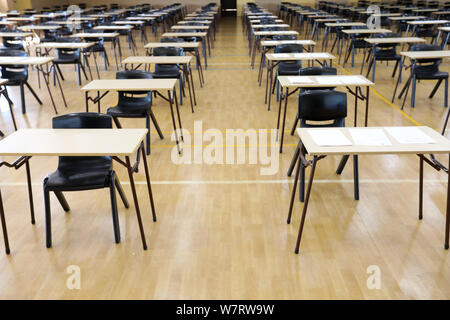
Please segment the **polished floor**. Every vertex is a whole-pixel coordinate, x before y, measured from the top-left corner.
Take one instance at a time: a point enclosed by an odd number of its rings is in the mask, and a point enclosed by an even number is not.
[[[279,157],[279,168],[274,175],[260,175],[261,164],[211,164],[205,163],[177,164],[172,160],[173,146],[170,113],[165,100],[155,99],[153,109],[166,138],[161,141],[152,127],[152,153],[149,158],[158,222],[152,222],[143,171],[137,175],[138,191],[149,249],[143,252],[133,207],[127,210],[119,203],[122,243],[114,244],[108,189],[71,193],[66,196],[73,210],[66,214],[52,195],[53,233],[53,248],[46,250],[42,179],[56,168],[57,158],[36,157],[31,160],[33,187],[37,224],[30,225],[25,170],[0,169],[0,182],[12,250],[11,255],[0,254],[0,299],[273,299],[450,299],[450,252],[443,249],[447,176],[426,167],[425,172],[424,220],[418,221],[418,158],[413,156],[360,156],[360,201],[353,200],[352,170],[348,167],[340,177],[334,174],[339,158],[327,158],[319,163],[299,255],[293,254],[302,205],[296,200],[292,225],[285,224],[293,180],[285,175],[299,138],[286,132],[285,149]],[[257,69],[250,70],[247,39],[239,19],[223,17],[205,75],[206,85],[200,89],[194,72],[198,106],[192,114],[187,100],[181,108],[183,126],[194,136],[194,121],[202,121],[203,134],[209,129],[270,129],[276,127],[277,107],[268,112],[264,102],[264,88],[257,85]],[[426,98],[435,83],[421,82],[418,86],[416,107],[399,110],[399,100],[389,104],[395,82],[390,76],[394,65],[378,64],[376,85],[371,92],[369,126],[423,124],[440,131],[446,110],[443,106],[443,89],[432,99]],[[27,93],[27,115],[21,115],[19,90],[11,87],[9,91],[15,104],[15,113],[19,128],[49,128],[54,114],[44,87],[37,91],[45,103],[41,106]],[[72,66],[62,69],[66,79],[63,84],[68,104],[66,110],[55,87],[54,92],[60,113],[84,111],[84,95],[80,90]],[[7,134],[14,132],[6,102],[1,99],[0,129]],[[67,285],[69,266],[79,266],[81,273],[81,289],[70,290]],[[377,266],[381,273],[381,287],[372,290],[368,284],[370,266]],[[211,142],[206,139],[184,144],[184,149],[194,145],[199,149],[213,143],[230,148],[225,142]],[[296,96],[291,96],[287,119],[288,130],[296,114]],[[115,166],[130,200],[131,194],[125,170]],[[102,102],[102,111],[115,104],[117,96],[111,92]],[[339,73],[359,73],[360,54],[355,67],[339,68]],[[123,127],[143,127],[142,120],[123,120]],[[348,124],[353,124],[353,98],[349,98]],[[115,70],[101,71],[102,78],[114,78]],[[37,78],[32,71],[30,82],[37,89]],[[236,147],[252,149],[251,141]],[[132,55],[121,40],[125,56]],[[144,53],[142,42],[137,38],[140,54]],[[450,72],[448,61],[441,67]],[[359,120],[364,115],[360,107]]]

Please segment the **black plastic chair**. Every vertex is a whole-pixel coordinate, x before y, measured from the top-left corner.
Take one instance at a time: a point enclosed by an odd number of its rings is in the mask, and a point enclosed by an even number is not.
[[[57,48],[57,56],[55,60],[53,60],[55,67],[53,70],[53,79],[54,85],[56,82],[56,72],[58,71],[60,75],[62,80],[64,80],[61,70],[59,66],[60,65],[72,64],[76,66],[78,79],[78,84],[81,85],[81,70],[82,70],[86,80],[89,80],[87,75],[81,59],[81,49],[69,49],[63,48],[65,49]],[[59,38],[56,42],[80,42],[80,40],[75,38]]]
[[[392,75],[392,79],[395,75],[401,60],[401,56],[397,54],[397,43],[379,43],[374,46],[372,52],[372,58],[369,64],[366,77],[368,77],[372,69],[372,82],[376,81],[375,80],[376,64],[377,61],[395,61],[396,63]],[[397,34],[391,34],[375,34],[373,38],[394,38],[400,36]]]
[[[344,64],[347,62],[351,54],[352,63],[351,61],[351,66],[354,67],[354,58],[357,50],[360,49],[366,49],[368,45],[368,44],[364,39],[368,36],[365,34],[359,34],[358,33],[350,35],[350,47],[349,45],[347,56],[345,57]],[[350,29],[365,29],[368,27],[364,26],[354,26]]]
[[[298,116],[300,120],[300,128],[325,127],[345,127],[345,119],[347,115],[347,93],[331,90],[310,90],[299,94],[298,99]],[[354,154],[353,158],[354,180],[354,195],[355,201],[359,199],[358,164],[358,156]],[[301,165],[300,174],[300,201],[304,202],[305,178],[305,168]],[[303,150],[300,142],[296,149],[294,157],[292,161],[287,175],[290,176],[295,165],[298,159],[299,154]],[[337,170],[338,175],[341,173],[349,156],[344,156]],[[324,121],[332,121],[331,123],[323,124]]]
[[[300,60],[295,60],[293,61],[283,61],[279,62],[277,70],[275,79],[274,86],[277,90],[277,102],[279,99],[279,84],[277,80],[278,76],[298,75],[300,69],[301,69],[302,65]],[[299,53],[303,52],[303,46],[300,44],[283,44],[277,45],[274,49],[274,53]],[[272,93],[274,89],[273,87]]]
[[[108,67],[110,65],[107,53],[104,44],[105,39],[103,38],[94,37],[92,38],[86,37],[85,40],[87,42],[94,42],[95,44],[86,50],[89,52],[94,53],[100,53],[103,55],[105,71]],[[101,33],[104,31],[102,30],[91,30],[88,32],[95,33]],[[98,73],[98,69],[97,69],[97,73]]]
[[[330,75],[337,75],[337,69],[332,67],[324,67],[314,66],[316,67],[312,67],[304,68],[300,69],[299,74],[301,76],[309,76]],[[300,92],[303,92],[313,90],[333,90],[336,88],[334,87],[321,87],[317,88],[302,88]],[[299,115],[297,113],[293,126],[292,125],[291,135],[294,135],[299,119]]]
[[[74,157],[60,156],[57,170],[46,177],[43,182],[45,212],[46,224],[46,245],[48,249],[52,246],[51,221],[50,192],[54,192],[64,211],[69,212],[70,208],[62,192],[80,191],[106,188],[110,188],[110,194],[115,242],[120,243],[120,232],[117,205],[115,189],[117,189],[125,207],[128,209],[129,205],[118,178],[112,167],[112,158],[104,156],[82,157]],[[108,115],[90,112],[91,113],[78,113],[68,114],[53,118],[53,129],[78,129],[82,128],[99,129],[112,128],[112,118]]]
[[[28,82],[28,67],[25,65],[0,65],[1,78],[8,79],[6,86],[20,86],[20,92],[22,108],[22,113],[26,112],[25,100],[25,96],[24,85],[28,88],[39,104],[42,105],[42,102],[36,93],[32,88]],[[5,56],[24,57],[28,56],[26,52],[19,50],[4,49],[0,49],[0,56]]]
[[[117,105],[111,108],[107,109],[107,114],[111,115],[118,129],[122,127],[118,119],[119,118],[145,118],[146,126],[148,130],[146,138],[146,144],[147,154],[150,154],[150,120],[153,122],[161,139],[165,138],[164,137],[161,131],[151,108],[152,104],[152,91],[145,92],[141,91],[118,91],[118,101]],[[124,71],[116,72],[116,79],[151,79],[153,74],[140,70],[128,70]]]
[[[155,64],[155,68],[153,74],[152,73],[153,78],[158,79],[162,79],[160,78],[167,79],[174,78],[179,79],[180,105],[184,104],[183,103],[184,89],[183,76],[180,70],[180,66],[177,64]],[[183,48],[170,47],[169,45],[167,47],[163,47],[153,48],[153,56],[183,56]]]
[[[438,81],[429,96],[429,98],[433,98],[434,95],[442,83],[445,79],[444,106],[447,107],[448,105],[448,85],[449,73],[439,70],[439,66],[443,60],[440,58],[437,59],[419,59],[417,60],[414,68],[411,68],[411,77],[409,81],[413,82],[412,83],[411,102],[411,107],[415,107],[416,80],[436,80]],[[437,45],[423,44],[418,44],[411,46],[411,51],[437,51],[441,50],[441,47]]]

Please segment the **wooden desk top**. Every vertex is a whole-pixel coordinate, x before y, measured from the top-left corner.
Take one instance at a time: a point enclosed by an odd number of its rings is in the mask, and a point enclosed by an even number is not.
[[[401,16],[397,17],[389,17],[389,20],[396,21],[401,21],[416,20],[425,18],[425,16]]]
[[[360,26],[366,26],[366,24],[361,22],[342,22],[340,23],[326,23],[325,26],[330,27],[343,27]]]
[[[191,56],[130,56],[132,57],[128,57],[122,61],[122,63],[127,64],[186,64],[190,63],[193,57]]]
[[[350,128],[298,128],[297,133],[302,141],[309,155],[313,155],[317,156],[324,155],[339,155],[370,154],[428,154],[432,153],[437,154],[443,153],[446,154],[450,153],[450,141],[439,133],[428,127],[422,126],[413,128],[418,128],[428,136],[433,139],[436,143],[410,144],[401,144],[394,139],[385,129],[389,127],[360,127],[355,129],[359,130],[382,129],[390,141],[392,145],[388,146],[364,146],[360,145],[342,146],[318,146],[309,133],[312,130],[339,130],[353,143],[354,143],[349,131]]]
[[[128,17],[125,19],[130,20],[146,20],[148,21],[155,20],[155,17],[149,16],[138,16],[136,17]]]
[[[162,35],[162,37],[206,37],[208,33],[204,32],[167,32]]]
[[[200,46],[200,42],[150,42],[152,43],[148,43],[143,47],[146,48],[146,49],[149,48],[168,47],[187,48],[197,48]]]
[[[92,29],[99,30],[129,30],[133,29],[133,26],[129,25],[130,26],[124,25],[117,25],[113,26],[97,26]]]
[[[421,38],[417,37],[399,37],[391,38],[387,37],[389,38],[365,38],[364,40],[369,43],[372,44],[380,44],[387,43],[385,44],[394,43],[422,43],[426,42],[426,39]]]
[[[361,86],[365,87],[374,85],[374,83],[370,81],[366,78],[360,75],[325,75],[321,76],[278,76],[278,80],[280,84],[283,88],[289,87],[290,88],[321,88],[345,86]]]
[[[417,59],[425,59],[446,58],[450,57],[450,50],[440,50],[438,51],[414,51],[400,52],[400,55],[407,57],[414,60]]]
[[[68,37],[81,38],[114,38],[119,36],[121,34],[117,33],[78,33],[71,35]]]
[[[201,30],[207,30],[211,27],[207,26],[193,26],[177,25],[173,25],[175,26],[171,26],[171,29],[178,30],[196,30],[194,29]]]
[[[135,21],[136,20],[127,20],[125,21],[115,21],[111,22],[114,24],[121,25],[140,25],[144,24],[144,21],[139,20]]]
[[[301,60],[320,60],[335,59],[335,56],[326,52],[313,52],[309,53],[268,53],[266,54],[266,58],[270,61],[274,60],[279,61]]]
[[[34,34],[30,32],[0,32],[0,37],[26,37],[31,36]]]
[[[10,80],[6,79],[1,79],[0,77],[0,85],[3,85],[5,84]]]
[[[41,48],[66,49],[85,49],[91,47],[96,44],[93,42],[45,42],[34,45],[37,48]]]
[[[446,20],[423,20],[421,21],[411,21],[407,22],[408,24],[413,25],[434,25],[450,23],[450,21]]]
[[[7,156],[129,156],[135,153],[146,135],[148,129],[20,129],[0,141],[0,155]]]
[[[251,27],[254,29],[266,28],[271,27],[288,28],[291,26],[288,24],[251,24]]]
[[[437,29],[445,32],[450,32],[450,27],[440,27]]]
[[[296,31],[291,30],[287,31],[260,31],[254,32],[254,35],[257,36],[261,36],[278,35],[296,35],[300,34]]]
[[[100,79],[98,80],[94,80],[89,83],[80,89],[83,91],[106,91],[110,90],[117,91],[139,91],[162,90],[171,90],[176,86],[177,79]]]
[[[392,31],[388,29],[385,29],[381,28],[379,29],[348,29],[342,30],[343,33],[348,34],[369,34],[386,33],[392,33]]]
[[[316,45],[316,42],[312,40],[281,40],[277,41],[272,40],[268,41],[261,41],[261,46],[270,47],[274,47],[278,45],[285,44],[292,44],[311,45]]]
[[[211,24],[211,21],[209,20],[196,20],[194,21],[200,23],[205,24]],[[192,23],[192,19],[191,21],[180,21],[176,24],[182,25],[190,23]]]
[[[57,25],[28,25],[24,26],[19,26],[18,29],[21,30],[27,31],[34,30],[56,30],[61,28],[61,26]]]
[[[52,57],[20,57],[6,56],[2,56],[4,57],[0,57],[0,65],[39,65],[46,64],[54,60],[56,58]]]

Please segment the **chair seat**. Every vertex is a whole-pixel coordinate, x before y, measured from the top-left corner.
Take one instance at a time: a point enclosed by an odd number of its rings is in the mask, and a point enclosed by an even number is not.
[[[67,164],[67,169],[63,167],[50,174],[46,183],[47,190],[71,191],[102,188],[109,186],[110,171],[112,170],[112,161],[110,157],[91,157],[87,162],[86,157],[83,157],[83,167],[80,166],[75,159],[79,157],[68,157],[68,161],[74,163],[71,165]]]
[[[382,52],[378,52],[374,54],[376,55],[375,56],[376,60],[382,60],[386,61],[387,60],[394,61],[401,60],[401,56],[396,54],[393,55],[391,52],[385,52],[387,53]]]
[[[180,78],[180,72],[178,71],[179,72],[174,73],[176,72],[159,73],[152,73],[152,77],[156,79],[161,79]]]
[[[301,63],[296,62],[290,63],[289,63],[283,62],[285,63],[280,63],[278,66],[278,75],[298,75],[301,68]]]
[[[122,97],[117,105],[113,107],[107,109],[107,114],[113,117],[138,118],[146,117],[149,113],[151,104],[151,100],[147,98],[129,98],[129,101],[126,97]]]
[[[445,79],[449,77],[449,75],[448,73],[443,71],[431,72],[423,72],[419,71],[418,73],[416,70],[415,75],[417,80],[432,80]]]

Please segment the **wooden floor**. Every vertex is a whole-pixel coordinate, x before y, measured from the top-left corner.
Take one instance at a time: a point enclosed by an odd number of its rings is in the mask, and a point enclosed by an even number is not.
[[[287,135],[278,173],[268,176],[260,175],[261,165],[243,164],[239,165],[175,164],[170,160],[174,142],[170,140],[171,128],[170,114],[165,100],[157,99],[152,107],[166,137],[162,141],[152,129],[152,154],[149,158],[158,222],[152,222],[142,171],[137,176],[141,207],[149,249],[143,252],[133,207],[127,210],[119,203],[122,243],[114,244],[108,189],[66,194],[72,210],[66,214],[52,195],[51,199],[53,218],[53,249],[46,249],[42,179],[56,168],[57,158],[33,158],[31,164],[37,221],[35,227],[30,224],[25,171],[1,168],[0,181],[12,249],[10,257],[0,252],[0,299],[129,299],[450,299],[450,252],[443,249],[447,175],[425,168],[424,220],[418,221],[418,158],[411,156],[360,156],[360,201],[353,200],[352,170],[348,167],[340,177],[334,174],[339,158],[327,158],[319,163],[299,255],[293,253],[302,205],[296,201],[293,222],[287,226],[286,219],[293,180],[285,175],[299,138]],[[268,112],[264,102],[264,88],[257,85],[257,69],[250,70],[247,41],[239,19],[223,17],[205,76],[206,86],[200,90],[195,73],[198,105],[192,115],[188,102],[181,107],[183,127],[193,132],[195,120],[203,121],[203,129],[270,129],[276,127],[277,107]],[[399,102],[389,103],[395,82],[390,76],[394,67],[378,64],[376,86],[371,93],[369,125],[411,125],[419,123],[440,130],[446,110],[443,106],[443,89],[432,99],[426,98],[435,83],[422,82],[418,86],[416,107],[398,111]],[[27,92],[27,115],[21,115],[18,89],[10,88],[19,128],[49,128],[54,115],[45,89],[37,90],[45,103],[40,107]],[[69,106],[65,110],[58,92],[54,90],[60,113],[84,111],[84,99],[72,67],[62,69],[66,79],[63,84]],[[78,265],[81,271],[81,290],[67,289],[67,266]],[[381,269],[381,289],[372,290],[367,287],[367,268],[374,265]],[[0,129],[9,134],[14,132],[6,102],[1,99]],[[290,127],[296,112],[296,95],[290,98],[287,123]],[[116,167],[129,199],[131,194],[124,169]],[[124,127],[143,127],[144,119],[122,121]],[[104,111],[115,103],[116,95],[111,93],[102,103]],[[360,55],[354,68],[339,69],[339,73],[359,73]],[[353,98],[349,99],[348,125],[353,123]],[[115,70],[102,71],[102,78],[114,78]],[[37,89],[37,79],[33,71],[29,82]],[[448,61],[442,68],[450,72]],[[124,56],[132,55],[126,47]],[[144,52],[139,39],[140,55]]]

